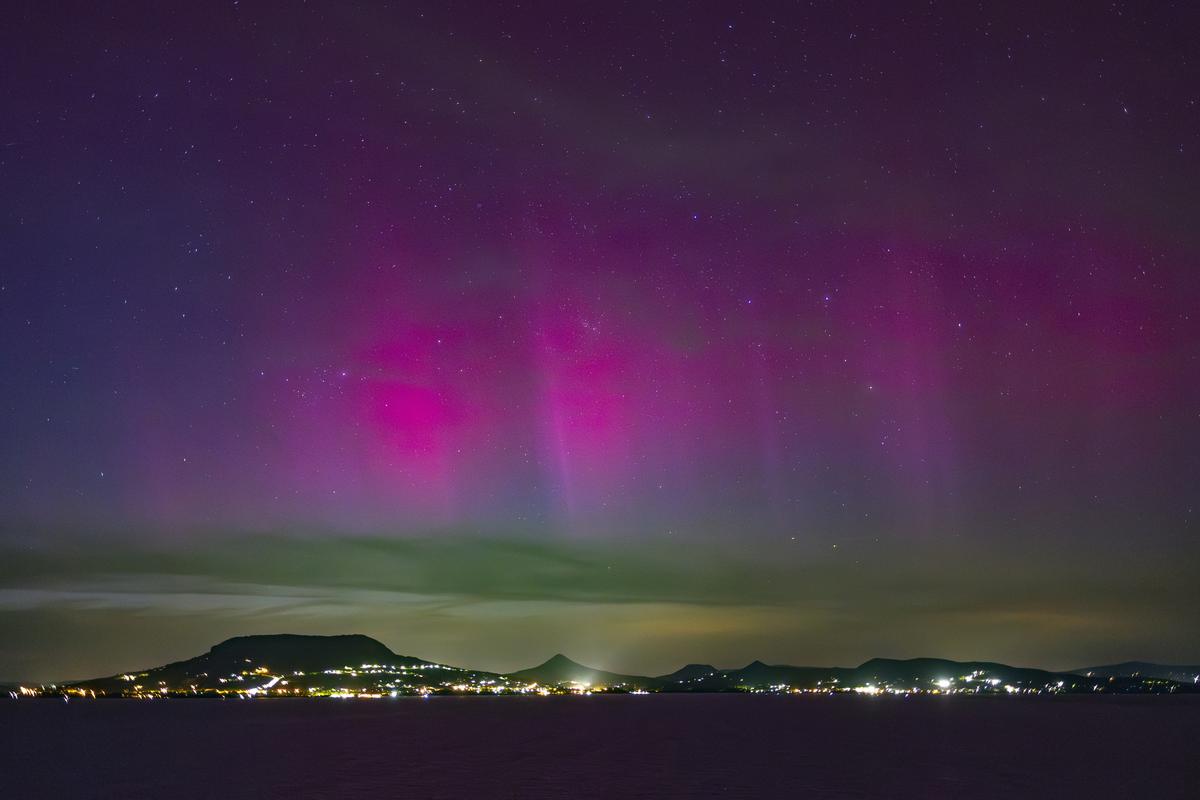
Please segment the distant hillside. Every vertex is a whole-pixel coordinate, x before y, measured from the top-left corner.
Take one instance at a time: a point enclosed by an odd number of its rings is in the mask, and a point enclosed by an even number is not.
[[[988,662],[959,662],[942,659],[924,658],[901,660],[880,658],[867,661],[857,667],[811,667],[784,665],[769,665],[757,660],[741,668],[700,674],[698,670],[675,673],[661,678],[665,691],[719,691],[758,690],[786,687],[794,689],[834,689],[888,687],[899,690],[944,691],[1005,691],[1051,687],[1065,691],[1093,691],[1097,684],[1076,675]],[[1122,691],[1136,690],[1136,682],[1125,681],[1117,685],[1106,685],[1106,689]]]
[[[557,654],[538,666],[510,673],[506,676],[519,681],[534,682],[545,685],[568,684],[631,688],[655,688],[660,684],[660,680],[650,677],[619,674],[596,669],[579,664],[561,654]]]
[[[707,664],[690,664],[670,674],[654,677],[615,673],[582,665],[560,654],[535,667],[505,674],[449,666],[395,653],[381,643],[364,635],[314,636],[284,634],[231,638],[196,657],[173,663],[46,689],[47,694],[142,697],[181,696],[359,696],[648,690],[669,692],[834,691],[914,693],[1139,692],[1200,692],[1200,668],[1158,665],[1137,662],[1093,668],[1072,674],[979,661],[962,662],[930,658],[906,659],[872,659],[856,667],[824,667],[772,665],[757,660],[737,669],[719,669]]]
[[[1166,665],[1147,662],[1132,661],[1111,665],[1083,668],[1072,671],[1077,674],[1101,677],[1134,677],[1157,678],[1185,683],[1189,682],[1196,683],[1200,677],[1200,665]]]
[[[383,667],[390,671],[421,673],[422,677],[431,672],[462,672],[456,668],[433,664],[414,657],[396,654],[380,642],[364,635],[318,636],[280,634],[236,637],[216,645],[203,655],[161,666],[75,683],[73,687],[111,694],[128,693],[134,686],[147,693],[166,687],[172,691],[182,687],[194,687],[199,691],[246,685],[248,691],[261,689],[271,676],[289,677],[304,676],[307,680],[294,682],[309,687],[343,686],[348,690],[358,690],[370,684],[368,667]]]
[[[397,655],[379,641],[361,634],[330,636],[311,636],[288,634],[235,637],[216,645],[205,655],[184,663],[215,665],[235,664],[252,662],[269,664],[276,669],[285,671],[321,669],[332,666],[359,666],[365,664],[421,664],[422,660],[414,657]]]
[[[814,688],[827,685],[847,685],[853,675],[853,670],[837,667],[808,667],[784,665],[769,665],[759,661],[755,661],[739,669],[730,671],[726,674],[735,685],[750,687],[767,687],[779,685],[786,685],[801,688]]]
[[[718,674],[720,670],[708,664],[689,664],[672,673],[655,678],[662,683],[685,683],[699,681]]]
[[[1049,685],[1065,678],[1062,674],[1039,669],[1014,667],[993,662],[957,662],[943,659],[923,658],[903,660],[877,658],[867,661],[855,670],[857,679],[874,683],[885,682],[895,685],[925,686],[941,680],[964,679],[969,676],[994,679],[1010,685]]]

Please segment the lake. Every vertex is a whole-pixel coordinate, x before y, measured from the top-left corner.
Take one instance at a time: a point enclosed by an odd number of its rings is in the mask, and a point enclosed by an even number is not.
[[[392,700],[229,700],[91,701],[25,700],[0,702],[0,798],[282,798],[405,797],[428,798],[869,798],[1195,798],[1200,786],[1200,697],[888,698],[741,695],[737,694],[511,698],[403,698]]]

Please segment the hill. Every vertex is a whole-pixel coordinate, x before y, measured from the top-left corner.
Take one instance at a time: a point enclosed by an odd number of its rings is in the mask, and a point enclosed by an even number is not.
[[[1065,675],[1039,669],[1015,667],[993,662],[959,662],[942,659],[920,658],[903,660],[878,658],[867,661],[855,670],[857,680],[872,683],[884,683],[895,685],[926,686],[944,681],[969,683],[978,680],[996,680],[1009,685],[1052,685],[1063,679]]]
[[[855,667],[814,667],[767,664],[757,660],[739,669],[724,670],[672,680],[670,676],[664,676],[664,691],[734,691],[757,690],[843,690],[847,689],[943,692],[1005,692],[1029,690],[1092,691],[1096,684],[1079,676],[989,662],[959,662],[942,659],[922,658],[903,660],[876,658]],[[1131,691],[1138,683],[1127,681],[1105,687],[1111,690]]]
[[[625,675],[592,668],[573,661],[564,655],[557,654],[538,666],[510,673],[507,677],[519,681],[549,685],[572,684],[582,686],[600,686],[633,689],[642,689],[657,688],[661,682],[657,679],[645,676]]]
[[[808,667],[784,665],[769,665],[759,661],[754,661],[744,667],[726,673],[734,683],[741,686],[759,688],[774,686],[788,686],[796,688],[817,688],[818,686],[845,685],[852,674],[853,670],[837,667]]]
[[[684,684],[697,682],[718,674],[720,670],[709,664],[688,664],[676,671],[659,677],[655,679],[664,684]]]
[[[318,636],[279,634],[235,637],[220,643],[201,656],[169,664],[71,684],[69,690],[107,695],[126,695],[235,693],[252,695],[261,693],[302,694],[383,692],[426,693],[461,684],[466,679],[483,679],[491,675],[438,664],[394,653],[380,642],[364,635]]]
[[[1130,661],[1105,666],[1089,667],[1073,670],[1076,674],[1100,677],[1136,677],[1164,679],[1184,683],[1190,682],[1195,683],[1200,682],[1200,665],[1166,665],[1148,662]]]

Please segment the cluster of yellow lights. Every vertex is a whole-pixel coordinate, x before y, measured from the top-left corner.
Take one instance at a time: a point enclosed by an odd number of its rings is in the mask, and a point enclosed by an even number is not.
[[[650,694],[646,689],[622,684],[608,686],[573,680],[560,684],[519,683],[493,679],[448,680],[435,684],[413,684],[409,680],[426,677],[422,670],[433,669],[466,673],[470,671],[433,664],[424,664],[408,667],[371,664],[322,670],[312,674],[357,677],[361,674],[392,674],[400,678],[389,682],[375,681],[371,687],[304,687],[293,685],[282,675],[273,674],[267,665],[249,665],[243,672],[216,678],[220,686],[200,688],[193,682],[184,689],[171,688],[162,680],[152,687],[141,681],[150,677],[151,673],[127,673],[116,676],[130,686],[117,694],[125,697],[151,699],[175,695],[211,695],[248,699],[267,696],[284,697],[315,697],[378,699],[413,695],[425,697],[438,693],[477,694],[531,694],[543,696],[554,694],[587,695],[615,691],[638,695]],[[1042,686],[1015,686],[978,670],[967,675],[931,679],[925,687],[869,684],[851,687],[839,685],[837,678],[810,688],[795,688],[788,684],[765,686],[739,685],[740,690],[749,693],[799,694],[824,694],[851,693],[865,696],[927,694],[974,694],[983,691],[1002,691],[1008,694],[1056,694],[1067,690],[1063,680]],[[64,698],[95,698],[105,693],[76,686],[67,687],[45,686],[34,688],[22,686],[9,692],[14,697],[60,696]],[[1095,692],[1107,691],[1107,684],[1097,683],[1090,688]],[[305,672],[293,671],[291,678],[305,677]]]

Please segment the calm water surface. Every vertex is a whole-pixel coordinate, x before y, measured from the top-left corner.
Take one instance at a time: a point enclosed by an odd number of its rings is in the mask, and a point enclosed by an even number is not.
[[[781,697],[737,695],[578,697],[574,698],[456,698],[306,701],[302,700],[24,701],[0,701],[0,798],[583,798],[798,797],[829,798],[1200,798],[1200,697],[934,698]]]

